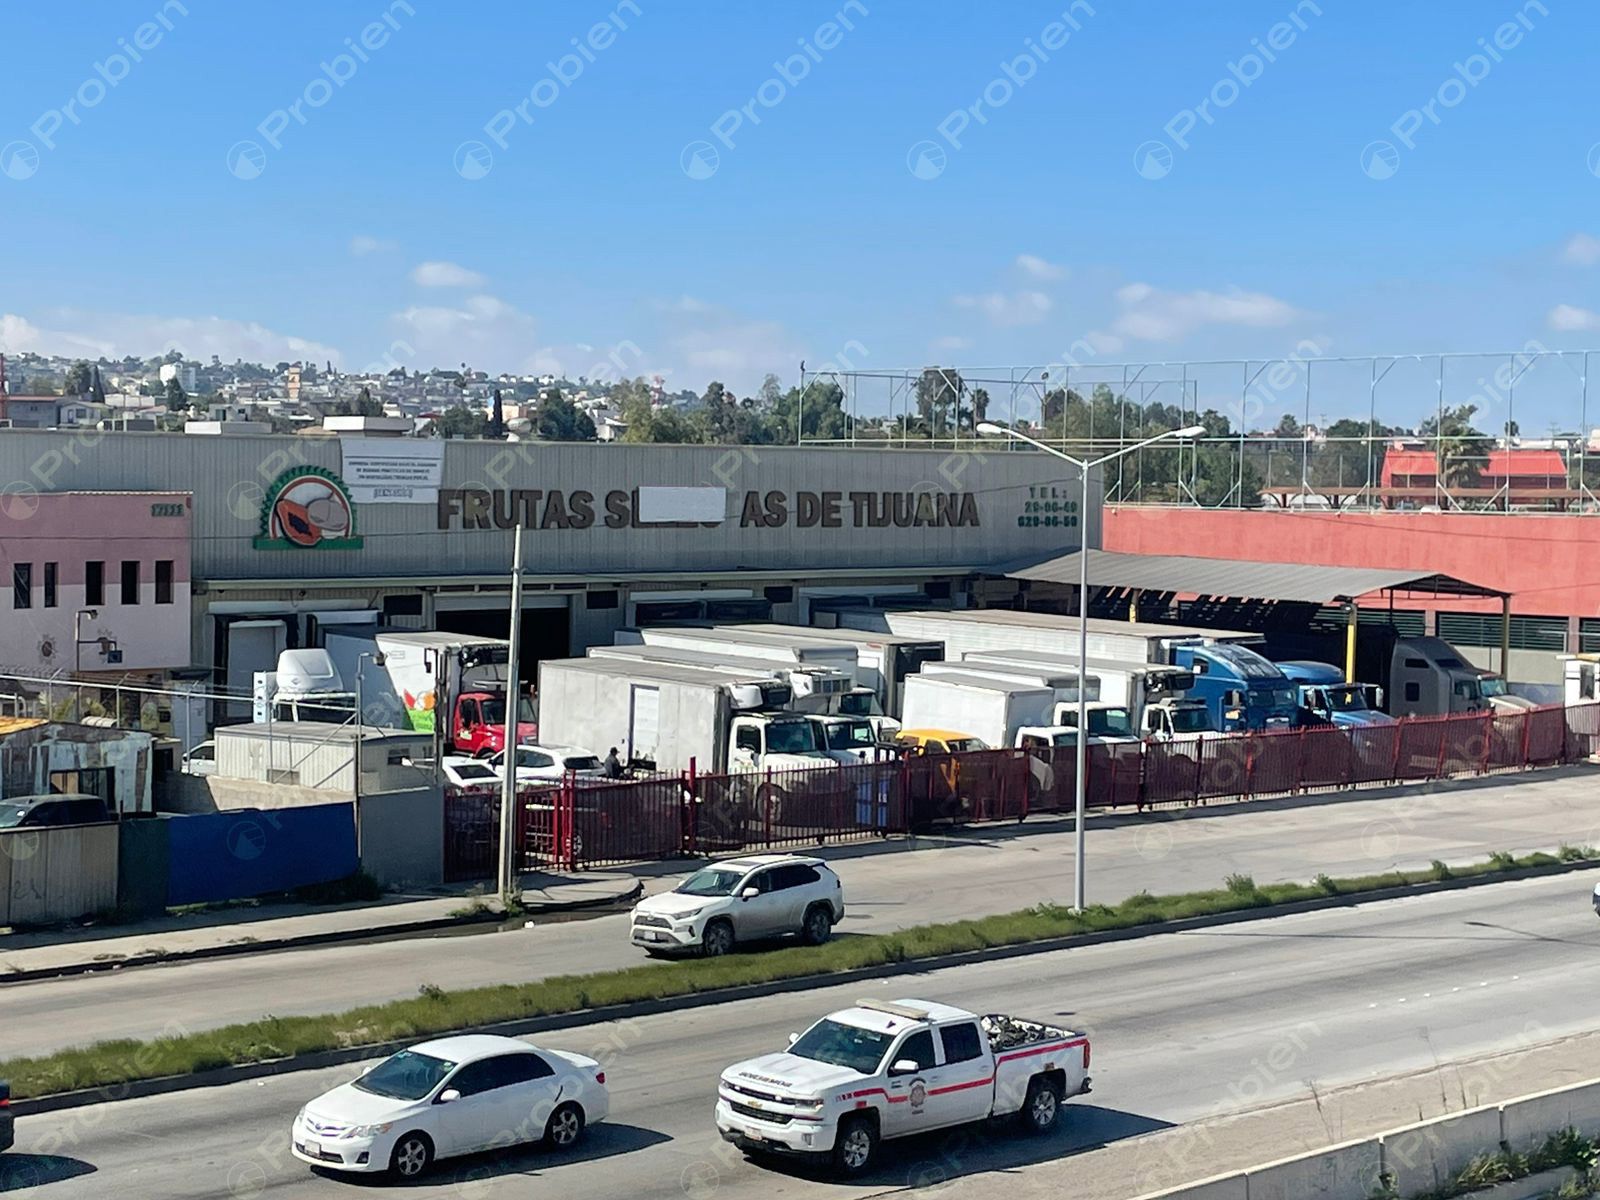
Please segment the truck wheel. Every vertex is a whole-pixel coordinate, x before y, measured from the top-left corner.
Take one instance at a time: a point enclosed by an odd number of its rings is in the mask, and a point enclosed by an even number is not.
[[[1047,1134],[1053,1129],[1059,1116],[1061,1099],[1059,1085],[1045,1076],[1036,1076],[1030,1082],[1020,1117],[1026,1131],[1036,1135]]]
[[[733,949],[735,938],[731,924],[725,920],[714,920],[707,925],[702,937],[702,954],[707,957],[718,957],[726,955]]]
[[[826,905],[817,904],[812,906],[805,914],[801,934],[805,945],[819,946],[830,940],[832,924],[832,914]]]
[[[833,1166],[839,1175],[852,1178],[862,1175],[870,1168],[877,1152],[879,1136],[875,1122],[861,1117],[853,1117],[841,1122],[836,1139],[833,1155]]]

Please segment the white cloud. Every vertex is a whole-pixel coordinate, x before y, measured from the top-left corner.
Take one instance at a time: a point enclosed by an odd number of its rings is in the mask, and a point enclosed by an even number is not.
[[[1600,238],[1584,233],[1576,233],[1563,245],[1562,256],[1568,262],[1589,267],[1600,261]]]
[[[1031,278],[1043,281],[1052,281],[1062,279],[1066,274],[1065,268],[1032,254],[1023,253],[1017,256],[1014,263],[1022,272]]]
[[[215,316],[194,317],[107,313],[65,308],[45,311],[35,321],[15,314],[0,315],[0,350],[70,356],[115,358],[130,354],[148,357],[175,349],[190,358],[207,359],[214,354],[228,363],[238,358],[269,363],[285,360],[341,361],[340,352],[324,343],[276,331],[259,324]]]
[[[952,301],[957,307],[982,312],[995,326],[1017,326],[1041,323],[1053,307],[1050,297],[1042,292],[1031,290],[1022,290],[1013,293],[991,292],[978,294],[959,294],[952,297]]]
[[[351,238],[349,245],[349,252],[354,256],[363,256],[381,252],[386,252],[398,249],[397,243],[367,235],[356,235]]]
[[[930,344],[935,351],[958,351],[970,349],[974,344],[971,338],[954,335],[938,337]]]
[[[479,369],[494,371],[505,369],[527,372],[537,348],[537,319],[497,297],[486,294],[476,294],[455,305],[415,305],[395,313],[392,319],[399,326],[402,338],[415,349],[418,364],[451,364],[466,362]]]
[[[1600,315],[1593,311],[1565,304],[1560,304],[1551,309],[1547,316],[1547,323],[1552,330],[1560,332],[1592,332],[1600,329]]]
[[[1108,336],[1116,338],[1166,342],[1177,341],[1204,327],[1218,325],[1257,328],[1281,327],[1304,315],[1287,301],[1265,294],[1232,289],[1224,293],[1202,290],[1183,292],[1166,291],[1138,281],[1118,288],[1115,298],[1121,310],[1111,324]]]
[[[715,378],[740,395],[753,394],[769,371],[788,381],[802,360],[809,358],[807,347],[779,322],[753,319],[718,305],[686,295],[654,305],[666,317],[663,338],[678,379],[697,389]]]
[[[693,315],[708,314],[716,311],[715,305],[687,294],[683,294],[673,299],[657,301],[653,306],[664,313]]]
[[[424,287],[478,288],[483,286],[487,281],[485,276],[455,263],[446,261],[428,261],[419,264],[411,273],[412,282]]]

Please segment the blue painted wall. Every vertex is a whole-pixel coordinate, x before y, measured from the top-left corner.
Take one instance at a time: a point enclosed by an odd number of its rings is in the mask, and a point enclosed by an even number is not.
[[[168,839],[168,906],[246,898],[336,880],[353,874],[358,866],[352,804],[334,804],[270,810],[246,810],[164,818]]]

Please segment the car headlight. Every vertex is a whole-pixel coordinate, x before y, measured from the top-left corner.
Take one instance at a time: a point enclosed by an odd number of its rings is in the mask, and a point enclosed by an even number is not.
[[[345,1139],[368,1138],[377,1136],[388,1131],[393,1127],[393,1123],[386,1122],[379,1124],[353,1126],[342,1135]]]
[[[786,1101],[794,1107],[813,1110],[820,1110],[824,1104],[823,1098],[795,1097]]]
[[[691,922],[705,911],[705,906],[676,914],[671,918],[678,923],[686,923]]]

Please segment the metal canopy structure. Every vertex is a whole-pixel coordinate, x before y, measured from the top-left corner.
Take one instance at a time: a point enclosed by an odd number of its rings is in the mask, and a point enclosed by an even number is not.
[[[1507,598],[1508,593],[1443,574],[1401,569],[1359,568],[1183,556],[1149,555],[1088,550],[1088,575],[1091,586],[1167,593],[1325,605],[1352,600],[1377,592],[1398,591],[1465,597]],[[1013,579],[1070,584],[1078,581],[1079,563],[1076,552],[1037,561],[1006,563],[999,572]]]
[[[1345,675],[1354,681],[1359,598],[1379,592],[1423,593],[1438,596],[1499,598],[1501,605],[1501,672],[1507,670],[1510,648],[1510,594],[1440,573],[1401,569],[1358,568],[1166,555],[1144,555],[1088,549],[1087,572],[1089,587],[1124,589],[1132,593],[1129,616],[1137,620],[1140,592],[1317,605],[1342,604],[1346,610]],[[995,572],[1017,580],[1066,584],[1078,583],[1080,564],[1077,552],[1042,559],[1003,565]]]

